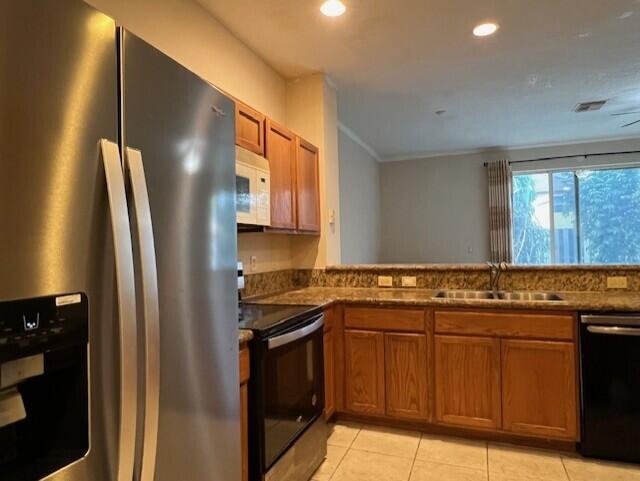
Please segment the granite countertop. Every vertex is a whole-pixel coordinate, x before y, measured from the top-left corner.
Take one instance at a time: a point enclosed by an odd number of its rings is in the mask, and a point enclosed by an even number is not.
[[[435,271],[489,271],[489,266],[485,263],[471,263],[467,264],[461,263],[454,264],[440,263],[425,264],[351,264],[329,265],[324,269],[328,272],[355,271]],[[577,265],[573,264],[551,265],[519,265],[509,264],[507,270],[516,271],[625,271],[636,271],[640,270],[640,264],[627,265],[609,264],[583,264]]]
[[[255,303],[278,304],[328,305],[335,302],[361,304],[413,305],[436,307],[466,307],[489,308],[534,309],[584,311],[640,311],[640,292],[627,291],[605,292],[557,292],[564,299],[560,301],[514,301],[475,299],[433,299],[436,290],[430,289],[355,288],[339,287],[310,287],[266,296],[250,300]]]
[[[244,329],[240,329],[239,332],[239,344],[241,345],[247,343],[253,339],[253,332],[250,330]]]

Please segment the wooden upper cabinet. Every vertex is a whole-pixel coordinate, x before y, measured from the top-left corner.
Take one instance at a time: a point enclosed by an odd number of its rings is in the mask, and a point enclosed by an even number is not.
[[[435,356],[436,420],[441,423],[479,428],[496,429],[501,427],[501,403],[500,340],[493,338],[447,336],[435,335]]]
[[[503,428],[508,431],[525,435],[562,438],[577,441],[577,392],[574,344],[566,342],[502,340],[502,384]]]
[[[320,210],[319,169],[319,153],[316,147],[302,139],[297,138],[297,187],[296,191],[297,195],[297,229],[302,231],[315,232],[319,232],[321,227]]]
[[[344,352],[345,364],[344,368],[345,390],[345,401],[347,410],[355,412],[384,415],[385,411],[384,333],[367,331],[351,330],[344,330]]]
[[[386,412],[388,416],[426,420],[428,415],[427,406],[428,395],[427,388],[428,373],[427,364],[427,340],[425,334],[386,333],[385,338],[385,368],[386,390]]]
[[[236,144],[257,154],[263,156],[265,155],[265,116],[244,104],[236,100]]]
[[[275,228],[288,229],[296,229],[296,152],[297,137],[290,131],[267,118],[266,123],[266,157],[269,161],[270,171],[271,211],[271,226]]]

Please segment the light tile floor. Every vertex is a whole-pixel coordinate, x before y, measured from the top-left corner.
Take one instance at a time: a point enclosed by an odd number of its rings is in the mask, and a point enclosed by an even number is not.
[[[313,481],[636,481],[640,481],[640,466],[587,460],[573,454],[560,453],[449,437],[436,436],[410,431],[348,423],[330,424],[327,458],[314,475]]]

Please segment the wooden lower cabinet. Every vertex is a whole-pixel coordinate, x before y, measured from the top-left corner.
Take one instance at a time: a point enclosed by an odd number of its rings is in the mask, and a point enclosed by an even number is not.
[[[347,306],[337,310],[331,338],[325,331],[325,344],[334,344],[334,352],[324,352],[331,370],[326,376],[333,376],[334,384],[327,386],[327,413],[334,404],[339,412],[406,423],[414,420],[417,426],[432,422],[459,432],[483,430],[489,437],[543,438],[563,442],[579,441],[579,424],[575,329],[577,320],[575,313],[558,312],[542,313],[530,310],[476,311],[459,309],[429,311],[408,307]],[[330,399],[335,392],[335,405]]]
[[[345,406],[348,411],[359,413],[385,415],[385,387],[384,364],[385,360],[384,345],[384,333],[378,332],[346,329],[344,333],[344,352]]]
[[[435,335],[435,382],[436,420],[441,423],[478,428],[497,429],[501,427],[501,385],[500,362],[500,339],[492,338]]]
[[[335,413],[336,406],[335,387],[334,337],[334,334],[332,330],[325,332],[323,338],[324,360],[325,411],[325,418],[328,419]]]
[[[385,333],[385,353],[386,415],[396,417],[426,420],[428,415],[427,406],[428,395],[427,390],[428,373],[427,364],[427,337],[423,334]]]
[[[572,439],[577,439],[577,406],[576,367],[573,343],[563,342],[518,340],[502,340],[502,393],[503,429],[517,434]]]

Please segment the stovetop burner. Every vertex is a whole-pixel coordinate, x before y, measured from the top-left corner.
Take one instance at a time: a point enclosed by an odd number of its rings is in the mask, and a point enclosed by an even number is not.
[[[255,334],[264,335],[276,331],[280,331],[301,320],[307,319],[309,316],[321,311],[320,307],[305,305],[286,305],[264,304],[255,304],[241,303],[239,306],[239,320],[240,328],[253,330]]]

